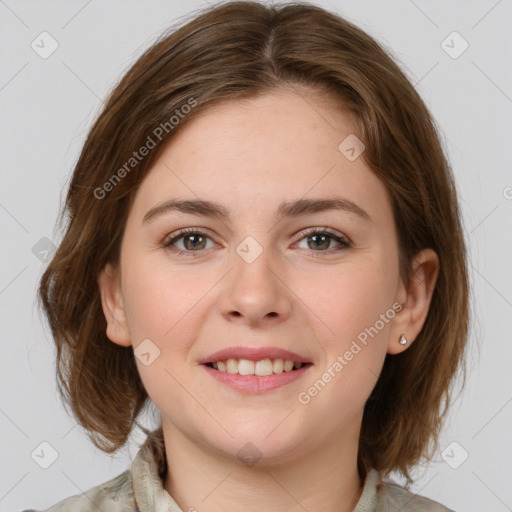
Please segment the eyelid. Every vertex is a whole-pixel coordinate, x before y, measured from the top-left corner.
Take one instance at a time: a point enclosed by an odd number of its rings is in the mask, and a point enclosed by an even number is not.
[[[315,251],[311,250],[312,253],[329,254],[338,250],[352,247],[352,242],[347,236],[331,228],[324,226],[317,226],[304,229],[299,231],[292,236],[296,237],[300,233],[300,237],[292,244],[295,245],[310,235],[315,234],[326,234],[332,238],[338,244],[338,248],[334,248],[323,251]],[[194,251],[185,251],[172,246],[175,242],[188,234],[195,234],[206,237],[216,244],[219,245],[214,236],[212,236],[206,228],[192,227],[186,227],[178,230],[164,237],[161,243],[162,247],[173,252],[180,254],[187,254],[198,257],[204,250]]]
[[[346,235],[331,228],[324,226],[319,226],[317,227],[306,228],[297,232],[296,235],[301,234],[299,241],[303,238],[313,233],[325,233],[333,236],[342,239],[348,243],[351,243],[350,239]]]
[[[293,245],[297,244],[309,236],[316,234],[324,234],[326,235],[337,243],[336,247],[326,250],[322,250],[318,251],[310,250],[309,251],[313,256],[318,257],[326,256],[347,249],[352,248],[353,244],[348,237],[341,233],[328,227],[312,227],[300,231],[300,237]]]
[[[188,234],[197,234],[205,237],[211,240],[217,244],[215,237],[210,234],[209,230],[205,228],[186,227],[173,232],[165,236],[160,244],[165,248],[169,248],[169,246],[172,246],[172,242],[180,239]],[[194,252],[192,251],[181,251],[184,252]]]

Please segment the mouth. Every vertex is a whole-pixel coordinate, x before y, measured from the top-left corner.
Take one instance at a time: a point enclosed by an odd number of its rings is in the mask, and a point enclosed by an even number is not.
[[[313,363],[276,358],[276,359],[265,358],[256,360],[228,358],[204,362],[200,364],[210,376],[220,383],[229,387],[237,392],[246,395],[255,395],[269,392],[291,384],[309,373],[308,369],[313,366]]]
[[[299,370],[304,367],[311,366],[312,363],[279,358],[272,359],[268,358],[257,360],[229,358],[227,359],[214,361],[203,363],[205,366],[223,373],[246,376],[266,377],[270,375],[293,372]]]
[[[269,392],[298,380],[309,372],[308,368],[314,365],[312,360],[306,356],[275,346],[266,346],[252,347],[239,345],[222,349],[198,361],[207,373],[218,382],[231,388],[240,393],[251,395]]]

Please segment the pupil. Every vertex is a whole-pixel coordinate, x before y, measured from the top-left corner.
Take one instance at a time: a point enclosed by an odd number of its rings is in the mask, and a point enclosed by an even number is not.
[[[324,246],[323,248],[327,249],[329,245],[329,241],[327,236],[325,235],[313,235],[310,237],[314,240],[314,244],[316,248],[320,248],[322,247],[321,245],[323,242]],[[315,243],[321,239],[319,244]],[[327,246],[325,246],[325,242],[327,239]]]
[[[187,245],[187,243],[191,242],[192,246],[191,244],[192,249],[193,248],[197,248],[202,241],[204,241],[203,237],[199,235],[191,235],[187,236],[185,240],[186,240],[185,245]],[[195,243],[190,241],[193,240],[192,239],[196,239]]]

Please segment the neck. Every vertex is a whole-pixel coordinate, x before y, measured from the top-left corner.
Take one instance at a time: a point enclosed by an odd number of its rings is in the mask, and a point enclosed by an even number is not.
[[[363,484],[357,469],[357,454],[360,420],[349,427],[324,440],[323,444],[304,449],[301,444],[301,455],[288,462],[273,463],[262,457],[254,466],[245,465],[234,455],[219,454],[196,440],[186,437],[172,425],[163,422],[163,428],[168,468],[164,481],[164,487],[182,510],[191,512],[201,510],[212,512],[238,511],[251,512],[261,511],[276,512],[284,510],[288,512],[303,512],[307,510],[326,512],[352,512],[361,496]]]

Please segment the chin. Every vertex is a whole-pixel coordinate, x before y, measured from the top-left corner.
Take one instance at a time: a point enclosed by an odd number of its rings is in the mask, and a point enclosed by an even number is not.
[[[276,465],[288,462],[296,458],[303,449],[306,440],[291,434],[288,428],[282,428],[283,424],[279,425],[282,418],[275,422],[271,428],[268,424],[251,424],[250,428],[246,425],[239,425],[238,429],[226,427],[233,437],[223,436],[222,439],[210,440],[210,445],[215,447],[215,449],[230,458],[235,458],[245,465],[249,466]]]

